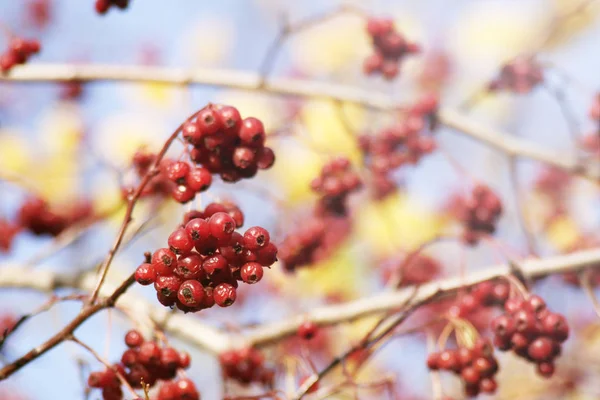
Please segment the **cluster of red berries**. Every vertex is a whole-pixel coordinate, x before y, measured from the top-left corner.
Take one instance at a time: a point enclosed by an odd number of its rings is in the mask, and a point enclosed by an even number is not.
[[[468,292],[461,295],[457,303],[450,307],[449,312],[450,315],[457,318],[465,318],[481,308],[495,306],[504,306],[510,295],[510,286],[507,282],[496,280],[494,281],[485,281],[473,286]]]
[[[311,183],[311,189],[321,196],[315,211],[317,215],[347,215],[347,197],[353,192],[359,190],[362,186],[362,181],[356,172],[352,170],[350,161],[346,158],[339,157],[330,161],[330,162],[323,166],[320,176],[314,179]]]
[[[64,212],[60,213],[51,209],[49,204],[44,199],[37,197],[33,197],[28,199],[22,204],[17,217],[20,226],[36,235],[43,235],[48,234],[53,236],[57,236],[67,228],[92,216],[93,210],[91,203],[85,200],[77,202]]]
[[[175,305],[184,312],[193,312],[212,307],[215,303],[222,307],[228,307],[236,301],[238,281],[250,284],[258,283],[263,277],[263,268],[271,266],[277,259],[277,247],[271,242],[269,233],[266,229],[257,226],[247,229],[243,235],[234,230],[243,225],[243,215],[237,207],[231,204],[211,203],[204,210],[186,214],[185,225],[176,229],[168,238],[168,248],[162,248],[155,251],[150,260],[136,268],[135,280],[142,285],[154,284],[159,302],[167,307]]]
[[[398,75],[400,68],[400,61],[407,55],[417,53],[421,50],[418,45],[407,41],[404,36],[397,31],[392,20],[388,18],[369,18],[366,27],[367,31],[371,38],[374,48],[374,52],[365,59],[363,66],[364,72],[369,75],[376,73],[380,73],[384,78],[390,80],[394,78]]]
[[[425,155],[435,151],[436,143],[432,137],[424,134],[426,128],[433,129],[435,124],[435,114],[438,107],[438,98],[433,95],[426,95],[415,104],[407,110],[404,118],[394,125],[382,130],[376,135],[362,135],[359,139],[359,144],[368,169],[372,174],[374,186],[374,196],[379,199],[384,198],[395,190],[396,186],[391,177],[392,171],[406,164],[415,164]]]
[[[505,90],[520,94],[530,93],[533,89],[544,81],[544,73],[542,67],[534,58],[523,56],[515,59],[503,66],[498,77],[491,82],[488,88],[491,91]]]
[[[275,155],[271,148],[265,146],[266,134],[262,123],[258,118],[250,117],[242,119],[238,110],[233,106],[209,104],[197,113],[194,119],[185,123],[182,129],[183,138],[193,146],[190,155],[192,161],[202,165],[213,174],[219,174],[225,182],[236,182],[244,178],[252,178],[259,169],[269,169],[275,161]]]
[[[88,378],[88,385],[93,388],[102,388],[103,400],[121,400],[123,396],[120,379],[118,379],[117,372],[134,388],[141,388],[145,385],[154,386],[158,380],[169,381],[174,379],[179,368],[187,369],[191,362],[189,354],[180,352],[170,347],[161,347],[153,341],[146,341],[140,332],[131,329],[125,336],[125,342],[128,347],[122,355],[120,362],[102,371],[92,372]],[[165,400],[169,399],[188,400],[199,399],[198,392],[191,381],[187,384],[182,386],[178,397],[158,397]]]
[[[279,248],[279,257],[285,270],[292,273],[296,268],[308,266],[328,258],[348,236],[351,230],[351,219],[346,216],[313,216],[285,238]]]
[[[479,338],[472,348],[464,347],[460,347],[456,349],[446,350],[430,354],[427,359],[427,365],[430,370],[441,370],[450,371],[460,376],[463,382],[466,395],[472,397],[476,396],[481,393],[493,394],[497,388],[497,384],[494,378],[499,368],[497,361],[493,353],[493,347],[489,339]]]
[[[129,0],[96,0],[95,5],[96,12],[99,14],[103,14],[107,13],[110,8],[114,7],[118,8],[122,10],[126,9],[129,5]]]
[[[561,344],[568,338],[569,332],[568,324],[563,315],[549,311],[543,299],[536,295],[531,295],[527,299],[511,298],[504,304],[505,313],[495,318],[490,325],[495,335],[494,343],[501,351],[513,350],[515,354],[527,360],[537,364],[537,372],[544,377],[551,377],[555,371],[554,360],[561,352]]]
[[[36,40],[30,40],[15,37],[10,42],[8,47],[3,54],[0,55],[0,73],[8,73],[14,66],[26,63],[31,56],[38,53],[41,48],[40,43]]]
[[[267,386],[272,386],[275,378],[275,371],[266,365],[264,357],[260,351],[251,347],[234,350],[230,350],[220,354],[219,358],[222,368],[224,377],[232,379],[242,384],[247,385],[253,383],[258,383]]]
[[[465,243],[473,245],[478,242],[482,235],[495,233],[497,222],[502,212],[502,204],[500,199],[488,186],[481,184],[476,184],[469,197],[465,199],[462,219],[465,229],[463,233],[463,239]]]

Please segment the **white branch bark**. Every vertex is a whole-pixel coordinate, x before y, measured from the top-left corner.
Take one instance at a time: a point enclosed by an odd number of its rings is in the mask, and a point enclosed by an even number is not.
[[[0,82],[52,82],[85,81],[153,82],[183,86],[198,85],[232,88],[249,91],[262,91],[277,95],[287,96],[321,98],[354,103],[370,108],[382,110],[392,110],[401,106],[391,97],[384,94],[349,86],[319,81],[287,78],[269,78],[264,84],[259,74],[241,71],[209,69],[190,69],[141,66],[54,64],[31,64],[14,68],[8,76],[0,76]],[[541,148],[536,144],[476,122],[454,110],[442,108],[439,113],[439,120],[441,124],[493,147],[509,155],[533,159],[595,180],[600,179],[600,164],[582,166],[575,156],[562,154]]]
[[[466,285],[471,285],[498,277],[505,276],[512,271],[507,263],[472,272],[463,278],[455,277],[429,283],[421,286],[416,290],[412,287],[384,293],[337,305],[320,307],[303,314],[290,317],[281,321],[271,322],[237,333],[228,333],[207,325],[196,319],[187,317],[182,313],[171,314],[169,310],[156,302],[151,302],[137,297],[131,293],[127,293],[119,299],[119,304],[132,310],[139,315],[147,315],[159,322],[163,322],[166,331],[193,345],[199,346],[213,353],[217,354],[230,348],[245,345],[264,346],[294,334],[301,323],[308,319],[323,326],[346,322],[400,308],[408,301],[415,303],[426,299],[435,294],[452,294]],[[92,290],[95,279],[94,274],[86,275],[82,280],[65,276],[49,270],[25,269],[16,265],[4,265],[0,270],[0,288],[23,288],[49,292],[61,287],[69,287],[86,291]],[[519,264],[526,278],[535,279],[559,273],[578,271],[588,266],[600,266],[600,248],[563,255],[542,259],[528,259]],[[109,280],[101,295],[110,294],[114,287]]]

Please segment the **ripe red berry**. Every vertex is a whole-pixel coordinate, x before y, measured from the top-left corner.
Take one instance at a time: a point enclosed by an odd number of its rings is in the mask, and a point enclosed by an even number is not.
[[[203,218],[194,218],[189,221],[185,226],[186,231],[189,233],[193,241],[204,240],[209,239],[210,235],[210,228],[207,220]]]
[[[219,212],[212,215],[209,220],[209,226],[211,234],[214,237],[218,240],[221,241],[229,240],[235,230],[236,224],[232,217],[228,214],[224,212]]]
[[[244,233],[243,244],[245,247],[251,250],[256,250],[263,247],[268,245],[270,241],[270,237],[269,232],[265,229],[259,226],[255,226],[250,228]]]
[[[202,140],[202,133],[200,129],[196,123],[189,121],[183,125],[182,130],[182,137],[188,142],[193,145],[197,145],[201,144]]]
[[[177,259],[176,254],[169,249],[165,248],[162,248],[157,250],[153,253],[151,261],[153,266],[155,270],[158,275],[163,276],[172,275]]]
[[[550,313],[541,320],[543,333],[556,340],[559,342],[563,342],[568,338],[569,334],[569,328],[566,319],[560,314],[554,313]]]
[[[270,243],[259,249],[256,253],[257,257],[257,262],[258,262],[265,267],[271,266],[273,264],[277,261],[277,254],[278,248],[272,243]]]
[[[198,112],[196,119],[196,124],[203,136],[208,136],[216,134],[219,130],[224,129],[220,119],[211,104]]]
[[[168,179],[180,185],[185,183],[185,179],[190,171],[190,167],[188,163],[181,161],[173,162],[167,165],[166,170],[166,175]]]
[[[168,243],[169,247],[174,253],[179,254],[187,254],[191,252],[194,247],[194,242],[192,238],[188,232],[184,228],[180,228],[171,233],[168,239]]]
[[[156,280],[157,274],[152,264],[144,263],[136,268],[135,275],[135,280],[142,285],[148,285],[152,284]]]
[[[258,150],[256,156],[256,164],[259,169],[268,169],[272,167],[275,161],[275,155],[272,149],[268,147],[264,147],[259,149]]]
[[[166,347],[161,349],[160,358],[160,363],[162,367],[170,369],[175,369],[179,367],[180,361],[180,356],[178,351],[170,347]]]
[[[140,346],[144,341],[144,339],[142,335],[139,331],[135,330],[129,330],[125,336],[125,342],[127,346],[131,348]]]
[[[185,400],[200,400],[200,396],[194,384],[191,380],[187,378],[183,378],[175,382],[176,390],[176,399]]]
[[[491,378],[484,378],[486,379],[482,379],[479,385],[481,392],[491,394],[495,393],[497,389],[497,384],[495,380]]]
[[[318,332],[318,327],[314,322],[310,321],[304,321],[298,328],[297,332],[298,336],[305,340],[309,340],[313,338]]]
[[[253,117],[248,117],[243,120],[240,128],[238,134],[243,144],[253,147],[262,147],[264,143],[265,139],[265,134],[264,127],[261,121]]]
[[[481,375],[479,371],[474,367],[470,366],[466,367],[461,370],[461,376],[464,382],[468,384],[474,385],[478,383],[480,379]]]
[[[430,353],[427,358],[427,367],[431,370],[438,370],[439,368],[439,353]]]
[[[231,285],[227,283],[221,283],[214,288],[213,294],[214,298],[214,302],[218,305],[222,307],[226,307],[230,306],[235,302],[237,293],[235,288]]]
[[[139,348],[138,357],[139,362],[145,365],[156,365],[160,363],[161,350],[159,346],[154,342],[148,341],[141,344]]]
[[[493,319],[491,323],[491,328],[496,335],[505,338],[510,338],[515,331],[514,320],[509,315],[503,314]]]
[[[241,116],[239,112],[235,107],[223,105],[215,106],[217,116],[225,130],[235,132],[239,129],[242,120]]]
[[[439,368],[445,370],[450,370],[459,371],[460,369],[459,363],[455,353],[449,350],[445,350],[439,353],[438,362]]]
[[[537,372],[543,377],[547,378],[551,377],[554,373],[555,371],[555,367],[553,363],[551,362],[543,362],[537,365]]]
[[[202,264],[202,269],[209,277],[213,275],[223,275],[228,267],[228,262],[226,258],[219,254],[216,254],[207,258],[206,258]]]
[[[133,349],[128,349],[123,353],[121,358],[121,362],[124,366],[129,367],[137,363],[138,363],[138,351]],[[143,342],[139,344],[141,345]]]
[[[514,315],[515,327],[515,331],[523,333],[527,335],[531,334],[535,332],[536,324],[536,318],[534,314],[523,309],[518,311]]]
[[[154,284],[155,290],[160,293],[163,297],[174,300],[177,298],[177,293],[182,282],[181,278],[174,275],[170,276],[159,276],[156,280]]]
[[[545,309],[546,308],[546,304],[545,302],[540,296],[536,295],[531,295],[524,303],[524,308],[529,311],[536,314]]]
[[[201,283],[195,280],[187,280],[180,284],[177,294],[177,297],[179,301],[188,307],[194,308],[199,307],[202,303],[204,296],[204,289]]]
[[[212,176],[209,170],[203,167],[199,167],[191,170],[186,177],[185,183],[189,188],[195,192],[201,192],[207,190],[210,186],[212,182]]]
[[[242,279],[245,283],[252,284],[259,282],[263,276],[263,268],[261,264],[257,262],[250,262],[245,264],[241,268],[241,275]]]
[[[197,279],[201,277],[202,272],[201,267],[202,263],[202,259],[200,255],[192,253],[184,257],[180,257],[174,269],[174,274],[184,280],[191,279]]]
[[[549,338],[545,337],[541,337],[536,339],[528,346],[527,353],[531,359],[538,362],[551,360],[554,352],[554,342]]]

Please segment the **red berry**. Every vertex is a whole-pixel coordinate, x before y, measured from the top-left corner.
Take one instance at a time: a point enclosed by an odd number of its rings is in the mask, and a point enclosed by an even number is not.
[[[250,228],[244,233],[243,244],[245,247],[251,250],[256,250],[269,244],[270,240],[270,236],[268,231],[261,227],[255,226]]]
[[[534,333],[536,329],[536,318],[534,314],[525,310],[521,310],[514,313],[515,329],[516,331],[529,335]]]
[[[221,283],[215,287],[213,292],[214,298],[214,302],[218,305],[222,307],[226,307],[230,306],[235,302],[236,298],[236,289],[231,285],[227,283]]]
[[[185,226],[185,230],[189,233],[193,241],[204,240],[209,239],[210,235],[210,230],[209,226],[208,221],[203,218],[194,218],[188,222]]]
[[[189,121],[183,125],[182,130],[182,137],[188,142],[194,145],[199,145],[202,141],[202,133],[200,129],[196,123]]]
[[[542,327],[543,333],[560,342],[563,342],[568,338],[569,334],[569,328],[566,319],[560,314],[554,313],[550,313],[541,320]]]
[[[154,284],[155,290],[160,293],[163,297],[175,300],[177,297],[177,293],[182,282],[180,278],[174,275],[172,276],[159,276],[156,280]]]
[[[204,297],[204,289],[201,283],[195,280],[186,280],[181,284],[177,293],[177,297],[179,301],[188,307],[194,308],[200,306]]]
[[[481,376],[479,371],[474,367],[465,367],[467,368],[463,368],[461,372],[461,376],[464,382],[468,384],[474,385],[478,383],[479,381]]]
[[[536,295],[531,295],[524,303],[524,308],[529,311],[536,314],[545,309],[546,308],[546,304],[545,302],[540,296]]]
[[[135,280],[142,285],[148,285],[152,284],[156,280],[157,274],[152,264],[144,263],[136,268],[135,275]]]
[[[495,393],[497,389],[497,384],[495,380],[491,378],[484,378],[486,379],[482,379],[479,385],[481,392],[491,394]]]
[[[242,279],[245,283],[252,284],[259,282],[263,276],[263,269],[262,265],[256,262],[250,262],[243,265],[241,269],[241,275]]]
[[[184,185],[179,185],[172,188],[171,194],[174,200],[182,204],[185,204],[193,200],[195,197],[196,192],[188,186]]]
[[[138,363],[138,351],[137,351],[133,349],[129,349],[122,353],[121,362],[124,366],[129,367],[137,363]],[[139,344],[141,345],[143,342]]]
[[[175,382],[176,388],[176,399],[181,400],[200,400],[200,396],[194,384],[191,380],[187,378],[183,378]]]
[[[190,366],[191,362],[191,358],[188,352],[182,352],[180,353],[179,354],[179,367],[185,369],[186,369]]]
[[[531,359],[538,362],[543,361],[547,361],[551,359],[553,355],[554,349],[554,342],[549,338],[545,337],[541,337],[536,339],[528,346],[527,353]]]
[[[190,279],[196,279],[200,278],[202,273],[201,266],[203,261],[200,255],[192,253],[184,257],[180,257],[174,270],[175,275],[185,280]]]
[[[216,107],[216,113],[220,122],[224,128],[229,131],[237,132],[241,124],[242,119],[240,113],[235,107],[221,105]]]
[[[318,327],[314,322],[310,321],[304,321],[298,328],[297,332],[298,336],[305,340],[309,340],[313,338],[318,332]]]
[[[491,324],[491,328],[496,335],[505,338],[509,338],[513,334],[515,330],[515,326],[513,318],[505,314],[497,317],[492,320]]]
[[[131,348],[140,346],[144,341],[144,339],[142,335],[139,331],[135,330],[129,330],[125,336],[125,342],[127,346]]]
[[[440,369],[446,370],[450,370],[459,371],[460,367],[456,354],[452,351],[448,350],[445,350],[439,353],[438,364]]]
[[[179,184],[184,184],[186,176],[190,173],[190,167],[188,163],[181,161],[176,162],[169,163],[166,169],[166,175],[168,179]]]
[[[191,170],[186,177],[185,182],[188,187],[192,190],[196,192],[201,192],[207,190],[210,186],[212,182],[212,176],[209,170],[203,167],[199,167]]]
[[[191,252],[194,247],[194,242],[190,234],[183,228],[179,228],[172,233],[171,234],[168,239],[168,244],[171,250],[172,251],[177,254],[187,254]]]
[[[277,253],[278,249],[273,243],[269,243],[257,251],[257,262],[258,262],[265,267],[271,266],[273,264],[277,261]]]
[[[160,362],[161,350],[159,346],[154,342],[149,341],[141,344],[139,348],[138,357],[139,362],[145,365],[155,365]]]
[[[209,136],[215,134],[223,128],[221,121],[218,116],[213,107],[210,105],[200,110],[196,117],[196,124],[203,136]]]
[[[464,347],[459,347],[457,353],[457,357],[460,364],[463,368],[472,364],[474,356],[473,357],[473,352],[471,349]]]
[[[220,241],[229,240],[235,230],[236,224],[232,217],[228,214],[224,212],[218,212],[211,216],[209,220],[209,226],[211,234],[215,238]]]
[[[180,357],[178,352],[174,349],[170,347],[165,348],[161,349],[160,358],[160,363],[162,367],[170,369],[176,369],[179,365],[180,361]]]
[[[537,365],[537,372],[543,377],[549,378],[553,375],[555,371],[555,367],[553,363],[551,362],[543,362]]]
[[[177,259],[176,254],[169,249],[165,248],[162,248],[157,250],[153,253],[151,261],[153,266],[155,270],[158,275],[163,276],[172,275]]]
[[[216,254],[207,258],[206,258],[202,264],[202,269],[209,277],[213,275],[223,275],[228,267],[228,262],[226,258],[219,254]]]
[[[239,130],[238,134],[243,144],[254,147],[262,147],[265,140],[265,136],[264,127],[261,121],[253,117],[249,117],[244,119]]]
[[[259,169],[268,169],[272,167],[275,161],[275,156],[274,152],[271,148],[267,147],[263,147],[257,151],[256,158],[256,164]]]
[[[427,365],[430,370],[438,370],[439,368],[439,353],[432,353],[428,355],[427,360]]]

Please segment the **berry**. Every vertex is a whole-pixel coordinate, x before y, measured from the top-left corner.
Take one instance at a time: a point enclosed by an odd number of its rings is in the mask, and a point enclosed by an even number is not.
[[[536,339],[530,344],[528,348],[527,353],[531,359],[538,362],[550,360],[552,358],[554,349],[554,342],[550,339],[545,337],[541,337]]]
[[[196,116],[196,124],[199,130],[203,136],[208,136],[213,135],[223,128],[221,121],[211,104],[198,112]]]
[[[210,186],[212,182],[212,177],[211,173],[207,169],[202,167],[198,167],[191,170],[186,176],[185,181],[186,186],[195,192],[201,192],[207,190]]]
[[[228,261],[223,256],[219,254],[214,255],[209,257],[205,259],[202,265],[202,269],[208,276],[217,275],[221,275],[225,272],[228,267]]]
[[[255,147],[260,147],[264,144],[265,138],[264,126],[261,121],[253,117],[248,117],[243,120],[240,127],[238,134],[240,139],[242,143],[248,146]]]
[[[555,368],[554,364],[550,362],[543,362],[537,365],[537,372],[543,377],[548,378],[552,376],[554,374]]]
[[[188,232],[184,228],[180,228],[176,230],[169,236],[168,241],[169,248],[176,254],[187,254],[191,252],[194,247],[194,242],[192,238]]]
[[[202,270],[201,267],[203,261],[199,254],[192,253],[184,257],[180,257],[174,270],[174,274],[183,279],[197,279],[201,277]]]
[[[166,175],[168,179],[178,184],[183,185],[185,182],[188,175],[190,171],[190,167],[188,163],[180,161],[174,162],[169,164],[166,168]]]
[[[236,224],[233,218],[228,214],[224,212],[219,212],[212,215],[209,220],[209,226],[211,235],[220,241],[229,240],[234,231]]]
[[[563,342],[568,338],[569,332],[569,328],[567,323],[565,319],[562,315],[555,313],[550,313],[542,319],[542,329],[545,334],[551,337],[559,342]]]
[[[230,306],[235,302],[236,298],[236,289],[231,285],[227,283],[221,283],[215,287],[214,292],[214,302],[218,305],[222,307],[226,307]]]
[[[461,372],[461,376],[464,382],[471,385],[474,385],[478,383],[480,379],[480,372],[474,367],[465,367],[467,368],[463,368]]]
[[[314,322],[310,321],[305,321],[298,327],[298,331],[297,332],[298,336],[305,340],[310,340],[315,337],[315,336],[318,332],[318,327]]]
[[[162,276],[171,275],[175,266],[177,261],[177,257],[174,252],[166,248],[162,248],[157,250],[153,253],[151,261],[154,268],[157,274]]]
[[[159,276],[156,280],[154,284],[156,291],[160,293],[164,298],[175,300],[177,296],[177,293],[182,282],[180,278],[176,276]]]
[[[241,269],[241,275],[242,279],[245,283],[252,284],[259,282],[263,276],[263,267],[257,262],[250,262],[243,265]]]
[[[157,344],[153,342],[145,342],[140,345],[138,354],[138,358],[139,362],[145,365],[157,364],[160,362],[161,350]]]
[[[156,271],[152,264],[143,263],[136,269],[135,274],[135,280],[142,285],[149,285],[155,282],[157,275]]]
[[[270,241],[270,237],[269,232],[265,229],[261,227],[256,226],[250,228],[244,233],[243,244],[245,247],[251,250],[257,250],[268,245]]]
[[[204,296],[204,289],[200,282],[193,280],[187,280],[180,284],[177,294],[177,297],[179,301],[188,307],[194,308],[199,307],[202,303]]]
[[[142,335],[139,331],[135,330],[132,330],[128,331],[125,337],[125,342],[127,346],[131,348],[140,346],[144,341],[144,339]]]

